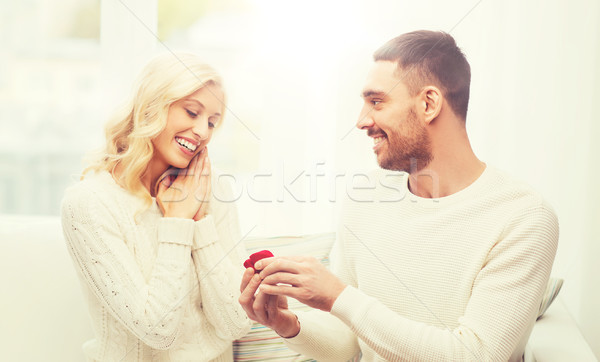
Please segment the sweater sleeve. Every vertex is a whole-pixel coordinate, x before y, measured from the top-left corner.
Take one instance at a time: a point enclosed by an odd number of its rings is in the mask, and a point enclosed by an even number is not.
[[[215,193],[219,198],[211,200],[211,208],[214,215],[208,215],[195,223],[195,232],[192,256],[201,290],[202,307],[208,320],[215,328],[217,335],[226,340],[235,340],[247,334],[252,324],[238,301],[240,293],[239,287],[243,270],[241,254],[244,254],[242,240],[240,236],[237,215],[230,190],[216,185]]]
[[[356,335],[352,329],[332,314],[314,309],[306,312],[296,312],[301,328],[297,336],[284,340],[287,346],[297,352],[320,361],[348,361],[360,351]],[[344,233],[338,231],[336,240],[330,253],[331,271],[346,284],[353,286],[357,285],[353,270],[344,254],[344,242],[343,237]]]
[[[441,328],[414,321],[397,314],[377,300],[350,286],[344,290],[333,306],[331,313],[351,328],[354,333],[380,356],[387,360],[431,361],[436,360],[484,361],[507,361],[523,336],[530,331],[546,283],[550,273],[558,242],[558,225],[554,212],[542,206],[526,210],[513,217],[502,235],[489,253],[487,260],[475,280],[467,307],[456,328]]]
[[[150,347],[157,349],[169,349],[177,338],[183,313],[182,301],[189,290],[191,262],[190,254],[193,237],[193,220],[173,218],[162,218],[158,224],[158,249],[151,276],[147,281],[126,245],[126,240],[132,235],[124,235],[115,218],[114,211],[103,205],[96,194],[81,187],[76,187],[67,191],[61,207],[62,224],[68,250],[83,281],[92,291],[104,307],[132,333]]]

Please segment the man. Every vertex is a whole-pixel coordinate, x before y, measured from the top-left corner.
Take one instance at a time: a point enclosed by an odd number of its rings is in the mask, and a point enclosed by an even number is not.
[[[336,242],[331,252],[332,274],[313,259],[302,257],[278,257],[266,259],[256,265],[257,275],[250,268],[244,273],[240,302],[251,318],[275,330],[291,348],[319,360],[345,361],[361,350],[363,361],[469,361],[520,361],[549,276],[557,247],[558,225],[554,212],[537,193],[498,170],[478,160],[471,148],[465,125],[469,95],[470,67],[451,35],[442,32],[416,31],[392,39],[377,51],[363,91],[364,104],[357,126],[374,139],[374,151],[381,168],[406,172],[393,187],[362,189],[371,200],[389,199],[395,190],[406,194],[395,202],[346,202]],[[297,316],[287,308],[287,296],[320,310]]]

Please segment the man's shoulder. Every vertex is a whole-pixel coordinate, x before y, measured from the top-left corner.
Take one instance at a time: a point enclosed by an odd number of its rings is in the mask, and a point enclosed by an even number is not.
[[[489,187],[489,195],[493,202],[497,202],[500,205],[508,206],[509,209],[513,209],[515,213],[532,209],[536,209],[549,214],[555,215],[554,209],[541,193],[528,183],[521,179],[503,170],[489,166],[492,174]]]

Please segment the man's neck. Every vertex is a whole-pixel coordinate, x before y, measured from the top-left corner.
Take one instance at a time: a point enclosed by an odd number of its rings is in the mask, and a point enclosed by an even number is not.
[[[415,172],[410,172],[408,185],[411,192],[417,196],[425,198],[438,198],[451,195],[467,187],[477,180],[486,168],[486,164],[477,158],[468,144],[461,150],[454,149],[452,152],[437,152],[434,156],[432,161],[424,168]]]

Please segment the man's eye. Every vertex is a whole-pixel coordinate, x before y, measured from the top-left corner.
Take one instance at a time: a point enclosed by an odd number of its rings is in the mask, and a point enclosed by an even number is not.
[[[379,104],[381,101],[382,100],[371,100],[372,105],[376,105],[375,106]]]
[[[187,109],[186,110],[186,111],[190,117],[194,118],[197,117],[197,114]]]
[[[208,124],[209,128],[214,128],[215,126],[215,124],[214,123],[209,121]]]

